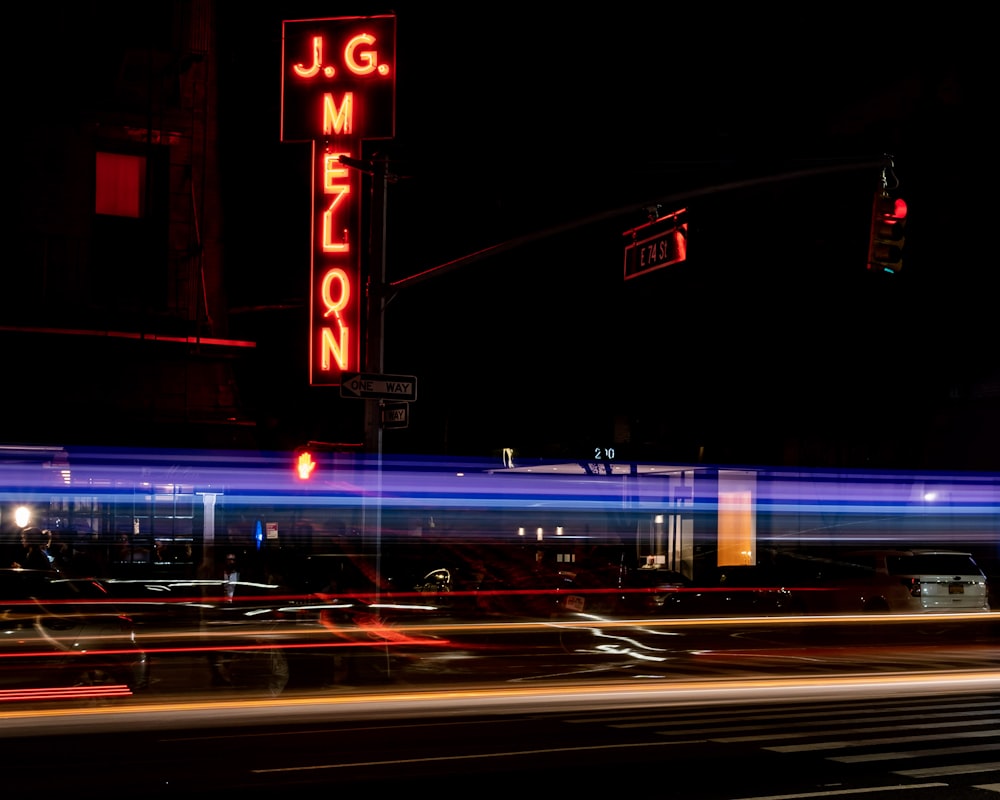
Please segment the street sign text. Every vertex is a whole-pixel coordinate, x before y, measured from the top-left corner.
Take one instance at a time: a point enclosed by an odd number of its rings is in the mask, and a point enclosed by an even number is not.
[[[342,397],[369,399],[388,399],[400,401],[411,402],[416,399],[416,380],[415,376],[370,374],[360,373],[343,373],[340,392]]]

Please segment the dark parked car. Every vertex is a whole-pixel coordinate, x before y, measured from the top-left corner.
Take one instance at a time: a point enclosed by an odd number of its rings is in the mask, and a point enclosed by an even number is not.
[[[56,571],[0,568],[0,696],[5,700],[40,700],[73,697],[86,698],[124,696],[146,687],[148,683],[148,659],[137,641],[133,622],[115,606],[102,583],[88,579],[66,578]]]
[[[800,603],[783,579],[771,569],[763,566],[750,565],[717,568],[713,571],[704,571],[696,581],[669,570],[654,568],[640,568],[630,572],[625,582],[625,597],[629,598],[629,607],[641,612],[664,615],[721,616],[767,615],[788,613],[800,610]]]
[[[487,617],[539,618],[545,619],[580,613],[607,614],[617,610],[618,589],[615,577],[568,564],[563,568],[525,566],[515,561],[503,562],[495,560],[487,568],[480,565],[474,568],[464,565],[438,567],[429,571],[414,584],[414,591],[442,612],[458,617],[482,618]]]
[[[418,605],[399,603],[379,603],[375,597],[333,591],[299,592],[277,584],[242,580],[236,584],[232,599],[225,597],[222,580],[149,579],[108,580],[115,601],[132,615],[154,662],[169,659],[193,660],[203,665],[204,684],[188,687],[193,690],[215,686],[249,690],[277,696],[289,688],[313,688],[344,683],[370,682],[393,676],[402,664],[440,642],[423,634],[407,635],[405,625],[423,620],[423,609]]]
[[[801,595],[814,610],[855,613],[861,611],[882,612],[902,612],[936,614],[990,612],[989,580],[969,552],[938,549],[867,549],[838,553],[826,558],[798,559],[803,564],[808,564],[811,571],[799,570],[801,580],[814,590]]]
[[[678,593],[689,589],[692,585],[690,580],[676,571],[655,567],[644,567],[627,571],[620,580],[621,590],[618,609],[622,614],[651,615],[659,615],[672,612],[676,608]]]

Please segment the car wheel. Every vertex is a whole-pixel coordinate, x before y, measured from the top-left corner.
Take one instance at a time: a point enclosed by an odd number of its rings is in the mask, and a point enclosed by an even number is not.
[[[120,682],[114,674],[104,668],[98,667],[88,667],[78,671],[72,683],[75,687],[98,686],[106,686],[115,684]]]
[[[863,609],[866,612],[881,613],[887,613],[889,610],[888,602],[882,597],[869,598],[864,602]]]
[[[104,667],[97,665],[92,666],[84,665],[79,665],[65,675],[65,685],[81,691],[77,702],[86,707],[99,707],[111,704],[115,700],[110,694],[106,696],[102,693],[102,687],[116,687],[124,683],[120,677]],[[92,696],[88,690],[93,690]],[[117,693],[116,689],[111,693]]]

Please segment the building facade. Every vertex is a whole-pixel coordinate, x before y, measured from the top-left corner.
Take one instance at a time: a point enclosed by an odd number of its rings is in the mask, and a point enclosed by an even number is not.
[[[35,59],[17,88],[20,148],[17,166],[14,253],[5,276],[7,290],[0,335],[10,377],[0,438],[8,442],[175,443],[235,445],[246,441],[252,425],[241,404],[236,378],[241,365],[253,357],[254,343],[230,338],[223,278],[216,55],[211,0],[121,6],[117,4],[64,4],[54,13],[17,12],[19,35],[44,44],[48,57]]]

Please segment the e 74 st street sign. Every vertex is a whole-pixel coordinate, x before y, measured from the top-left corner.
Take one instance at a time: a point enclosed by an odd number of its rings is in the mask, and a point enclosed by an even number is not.
[[[341,397],[367,399],[384,399],[409,402],[416,400],[416,376],[355,373],[343,373],[339,392]]]
[[[686,260],[687,244],[687,209],[681,209],[673,213],[662,216],[651,214],[650,222],[624,233],[626,241],[624,256],[624,279],[628,280],[655,270]]]

